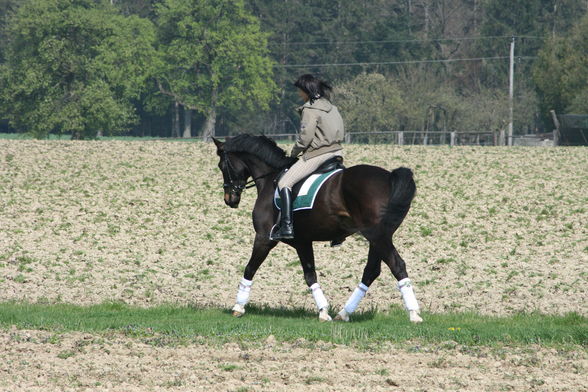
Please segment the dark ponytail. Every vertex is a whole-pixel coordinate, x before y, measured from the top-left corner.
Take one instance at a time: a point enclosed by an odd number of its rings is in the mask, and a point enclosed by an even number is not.
[[[311,104],[316,100],[322,97],[327,98],[325,99],[330,100],[330,94],[332,90],[331,85],[326,82],[315,77],[309,74],[306,74],[299,77],[297,81],[293,85],[305,92],[308,96]]]

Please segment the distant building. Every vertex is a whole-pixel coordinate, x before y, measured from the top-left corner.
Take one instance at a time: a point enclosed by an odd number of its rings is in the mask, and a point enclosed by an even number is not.
[[[552,112],[552,116],[556,128],[554,132],[555,132],[556,145],[571,146],[588,146],[588,114],[584,114],[580,115],[576,114],[562,114],[556,116],[554,112]]]

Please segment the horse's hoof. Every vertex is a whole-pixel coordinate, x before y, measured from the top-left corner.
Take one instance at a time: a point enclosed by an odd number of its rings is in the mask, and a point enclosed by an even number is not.
[[[409,312],[409,318],[412,323],[419,323],[423,322],[423,320],[420,316],[417,311],[412,310],[412,311]]]
[[[244,306],[239,304],[235,304],[235,305],[232,309],[233,313],[232,314],[233,316],[238,318],[243,316],[245,314],[245,310]]]
[[[338,321],[349,322],[350,320],[349,316],[345,310],[340,311],[333,320]]]
[[[332,321],[332,319],[330,315],[328,314],[328,310],[326,309],[322,309],[319,313],[319,321],[322,322],[328,322]]]

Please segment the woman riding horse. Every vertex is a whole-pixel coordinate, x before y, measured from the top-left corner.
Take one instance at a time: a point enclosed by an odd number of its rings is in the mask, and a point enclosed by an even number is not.
[[[324,163],[333,157],[342,155],[342,148],[341,143],[344,137],[344,126],[342,118],[336,106],[332,105],[330,101],[331,86],[325,82],[309,74],[305,74],[299,77],[294,85],[298,88],[298,92],[304,103],[298,110],[301,116],[300,133],[291,152],[291,157],[303,156],[280,178],[278,186],[281,202],[281,216],[278,229],[272,235],[272,240],[281,240],[294,238],[292,215],[292,189],[294,185],[315,171]]]
[[[218,166],[222,173],[225,203],[232,208],[238,208],[242,192],[252,181],[257,189],[257,198],[253,211],[253,225],[256,233],[252,252],[239,285],[233,314],[238,317],[243,315],[249,299],[254,276],[272,249],[281,241],[295,248],[299,256],[305,279],[317,306],[320,321],[331,320],[328,302],[317,280],[313,248],[313,241],[340,241],[355,233],[359,233],[369,241],[368,259],[360,282],[335,319],[347,321],[381,271],[382,261],[387,265],[398,282],[398,287],[411,322],[421,322],[419,306],[403,260],[392,241],[393,235],[407,215],[416,190],[411,169],[401,167],[391,171],[371,165],[357,165],[334,173],[316,193],[312,209],[297,211],[294,234],[291,207],[291,187],[299,180],[310,174],[328,159],[341,154],[341,142],[343,138],[343,124],[337,108],[328,101],[330,86],[310,75],[302,75],[296,83],[305,102],[301,109],[302,117],[301,133],[290,155],[296,156],[302,152],[302,158],[296,162],[267,137],[242,134],[222,142],[214,139],[220,161]],[[282,216],[278,236],[270,236],[278,213],[274,205],[274,182],[281,170],[292,166],[278,184],[282,198]]]

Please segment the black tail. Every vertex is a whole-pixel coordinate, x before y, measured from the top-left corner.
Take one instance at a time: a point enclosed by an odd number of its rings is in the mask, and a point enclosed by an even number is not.
[[[416,193],[416,185],[413,179],[413,174],[411,170],[403,166],[392,171],[390,177],[390,184],[391,188],[390,195],[386,211],[382,221],[383,225],[393,233],[398,227],[404,219],[410,208],[411,203]]]

